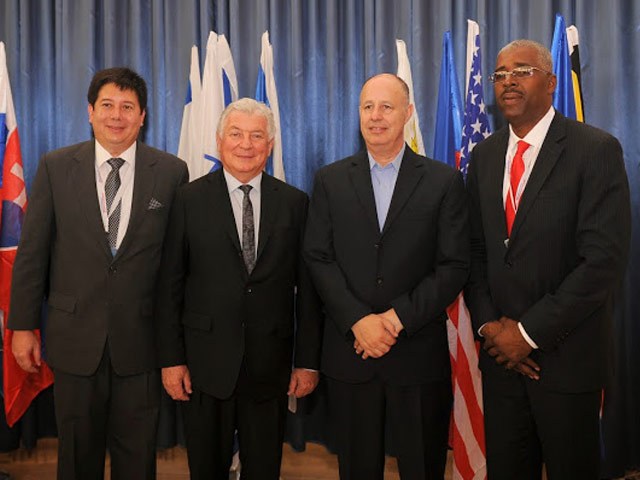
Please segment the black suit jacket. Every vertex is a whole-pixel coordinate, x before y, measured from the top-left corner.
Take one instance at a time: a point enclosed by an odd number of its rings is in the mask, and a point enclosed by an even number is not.
[[[342,381],[356,383],[371,380],[376,374],[386,381],[401,385],[418,384],[431,380],[446,379],[450,374],[445,309],[461,290],[467,278],[469,265],[469,246],[466,196],[461,175],[446,165],[415,154],[406,146],[404,155],[384,228],[380,233],[367,153],[362,152],[323,168],[316,175],[305,240],[306,259],[329,318],[324,327],[322,369],[327,375]],[[384,312],[393,306],[406,328],[388,354],[378,359],[363,360],[354,352],[351,326],[367,314]]]
[[[630,238],[630,198],[621,147],[615,138],[603,131],[568,119],[556,112],[523,194],[515,219],[510,240],[506,243],[506,224],[502,195],[504,167],[509,131],[507,126],[476,146],[472,153],[467,185],[470,197],[472,256],[472,272],[465,293],[475,331],[484,323],[505,316],[521,321],[527,333],[541,347],[531,355],[541,367],[541,385],[559,391],[577,392],[598,389],[603,385],[610,370],[612,295],[626,265]],[[517,375],[495,364],[493,359],[482,352],[481,364],[486,374]]]
[[[194,386],[215,397],[226,398],[234,391],[243,360],[253,393],[261,395],[285,394],[292,366],[319,369],[321,316],[319,302],[301,257],[302,239],[308,204],[306,194],[264,173],[261,185],[261,210],[256,265],[250,276],[245,267],[224,172],[220,170],[188,184],[180,190],[172,212],[170,227],[164,251],[157,302],[160,322],[158,328],[158,351],[162,367],[184,364],[188,366]],[[295,357],[292,356],[295,341]]]
[[[186,164],[173,156],[140,143],[137,146],[131,216],[126,234],[115,257],[111,253],[101,217],[95,181],[95,142],[89,141],[46,153],[41,160],[33,185],[13,273],[9,328],[19,330],[40,329],[42,300],[47,297],[48,313],[45,332],[47,361],[53,367],[76,375],[91,375],[97,368],[108,339],[112,365],[119,375],[139,374],[157,367],[154,345],[153,299],[162,246],[171,204],[178,186],[188,180]]]

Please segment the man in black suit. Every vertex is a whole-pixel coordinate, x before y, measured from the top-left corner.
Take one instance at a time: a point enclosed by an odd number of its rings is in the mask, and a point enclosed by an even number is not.
[[[155,352],[153,304],[156,279],[169,212],[177,187],[188,180],[186,164],[175,157],[136,141],[146,113],[147,88],[144,79],[128,68],[112,68],[95,73],[88,90],[88,115],[96,139],[44,154],[33,185],[13,273],[9,327],[14,330],[12,349],[18,363],[25,371],[35,371],[40,365],[40,344],[33,330],[39,328],[42,302],[45,297],[48,303],[46,330],[47,361],[53,368],[55,378],[54,393],[59,442],[58,459],[58,478],[65,480],[87,480],[104,478],[105,447],[110,450],[113,479],[155,479],[155,440],[159,407],[160,379]]]
[[[274,143],[275,126],[272,113],[266,105],[245,97],[231,104],[222,113],[217,132],[217,143],[223,168],[191,183],[180,190],[172,211],[169,231],[164,249],[157,304],[160,315],[158,330],[158,347],[164,387],[172,398],[183,401],[189,464],[192,479],[227,479],[231,462],[234,430],[238,430],[243,479],[278,479],[279,475],[288,394],[301,397],[310,393],[318,383],[321,320],[319,300],[311,284],[301,254],[308,199],[304,193],[263,172]]]
[[[610,373],[612,312],[612,296],[626,266],[630,235],[630,198],[620,143],[607,132],[567,119],[552,108],[552,99],[556,84],[550,52],[537,42],[517,40],[500,50],[492,77],[497,102],[509,125],[474,147],[468,177],[471,222],[472,272],[465,294],[475,328],[485,340],[480,360],[483,375],[488,475],[489,479],[540,479],[544,461],[548,479],[599,479],[599,411],[602,390]]]
[[[452,400],[445,309],[455,298],[468,278],[469,248],[466,196],[461,175],[447,165],[415,154],[404,142],[404,126],[412,114],[408,86],[396,75],[382,74],[370,78],[363,86],[360,97],[360,123],[367,150],[322,168],[316,175],[305,239],[305,257],[325,307],[326,316],[321,367],[327,378],[331,419],[336,429],[341,479],[383,479],[385,423],[388,419],[397,449],[400,474],[405,479],[443,479],[446,459],[448,428]]]

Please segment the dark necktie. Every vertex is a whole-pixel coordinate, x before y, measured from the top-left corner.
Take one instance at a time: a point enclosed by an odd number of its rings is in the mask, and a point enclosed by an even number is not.
[[[525,168],[523,157],[524,152],[529,148],[529,144],[521,140],[517,145],[517,149],[512,162],[510,176],[510,185],[505,206],[505,210],[507,229],[507,234],[510,238],[512,228],[517,210],[518,206],[516,202],[516,196]]]
[[[121,184],[119,170],[124,163],[124,160],[120,158],[112,158],[108,160],[108,162],[112,169],[108,175],[105,184],[105,192],[107,212],[109,212],[108,223],[108,238],[109,244],[112,250],[115,250],[117,241],[121,210],[121,199],[111,212],[111,207],[114,199]]]
[[[242,251],[244,260],[248,273],[250,274],[255,266],[256,261],[255,244],[255,229],[252,203],[250,199],[249,193],[252,188],[252,185],[241,185],[239,188],[243,191],[244,195],[243,201],[242,228]]]

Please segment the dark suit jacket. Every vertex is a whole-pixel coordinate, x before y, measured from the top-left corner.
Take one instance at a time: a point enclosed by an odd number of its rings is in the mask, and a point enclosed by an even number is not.
[[[302,238],[308,203],[306,194],[264,173],[261,185],[261,211],[256,265],[250,276],[245,267],[224,172],[220,170],[184,186],[180,191],[172,212],[170,226],[164,251],[157,303],[159,312],[158,343],[160,367],[187,364],[195,387],[218,398],[226,398],[233,393],[243,359],[254,394],[273,395],[286,393],[292,366],[319,369],[321,315],[318,300],[301,257]],[[295,340],[295,357],[291,356]]]
[[[467,278],[469,265],[469,246],[466,196],[461,175],[446,165],[414,154],[407,145],[382,233],[379,228],[367,152],[362,152],[322,168],[316,175],[305,240],[305,256],[317,288],[323,300],[329,321],[325,322],[322,361],[322,372],[341,381],[357,383],[371,380],[376,374],[386,381],[401,385],[419,384],[431,380],[447,379],[450,374],[445,309],[461,290]],[[393,306],[406,328],[388,354],[378,359],[363,360],[354,352],[351,326],[368,314],[386,311]]]
[[[609,352],[611,341],[612,294],[626,265],[630,238],[630,198],[621,147],[615,138],[603,131],[568,119],[556,112],[522,197],[515,219],[510,240],[506,246],[506,225],[502,195],[503,175],[509,131],[507,126],[476,146],[472,153],[468,176],[472,247],[472,273],[465,295],[476,331],[484,323],[505,316],[521,321],[527,333],[541,348],[531,356],[541,367],[541,385],[559,391],[577,392],[600,389],[609,371]],[[518,375],[495,365],[494,360],[483,353],[481,363],[485,372],[500,375]]]
[[[157,367],[154,345],[153,299],[162,246],[171,204],[178,186],[189,179],[186,164],[173,156],[140,143],[137,147],[131,216],[127,232],[115,257],[111,253],[101,219],[95,179],[95,142],[88,141],[45,154],[41,160],[33,185],[13,273],[9,328],[19,330],[40,329],[42,300],[46,297],[48,302],[48,316],[45,330],[47,361],[52,367],[77,375],[91,375],[97,368],[108,339],[112,365],[119,375],[139,374]]]

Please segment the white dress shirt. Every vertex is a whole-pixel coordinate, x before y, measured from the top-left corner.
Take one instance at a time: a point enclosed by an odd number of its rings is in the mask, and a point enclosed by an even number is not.
[[[117,157],[123,159],[124,163],[119,170],[121,184],[112,204],[112,210],[116,208],[119,200],[121,200],[120,222],[118,228],[118,233],[116,243],[116,249],[119,248],[122,241],[126,233],[131,213],[135,169],[136,141],[130,147]],[[104,231],[108,233],[108,221],[109,213],[106,206],[105,183],[108,175],[112,169],[107,160],[114,158],[96,139],[95,144],[95,165],[96,185]]]
[[[514,132],[510,125],[509,128],[510,133],[507,151],[505,159],[505,164],[503,184],[503,206],[506,206],[507,199],[510,186],[511,167],[517,148],[517,144],[521,139],[531,146],[523,153],[523,159],[525,168],[519,185],[515,195],[515,204],[518,206],[523,193],[534,166],[543,143],[555,114],[555,110],[552,106],[545,115],[524,138],[519,138]],[[521,322],[518,322],[518,326],[523,337],[532,348],[537,349],[537,345],[526,332]]]

